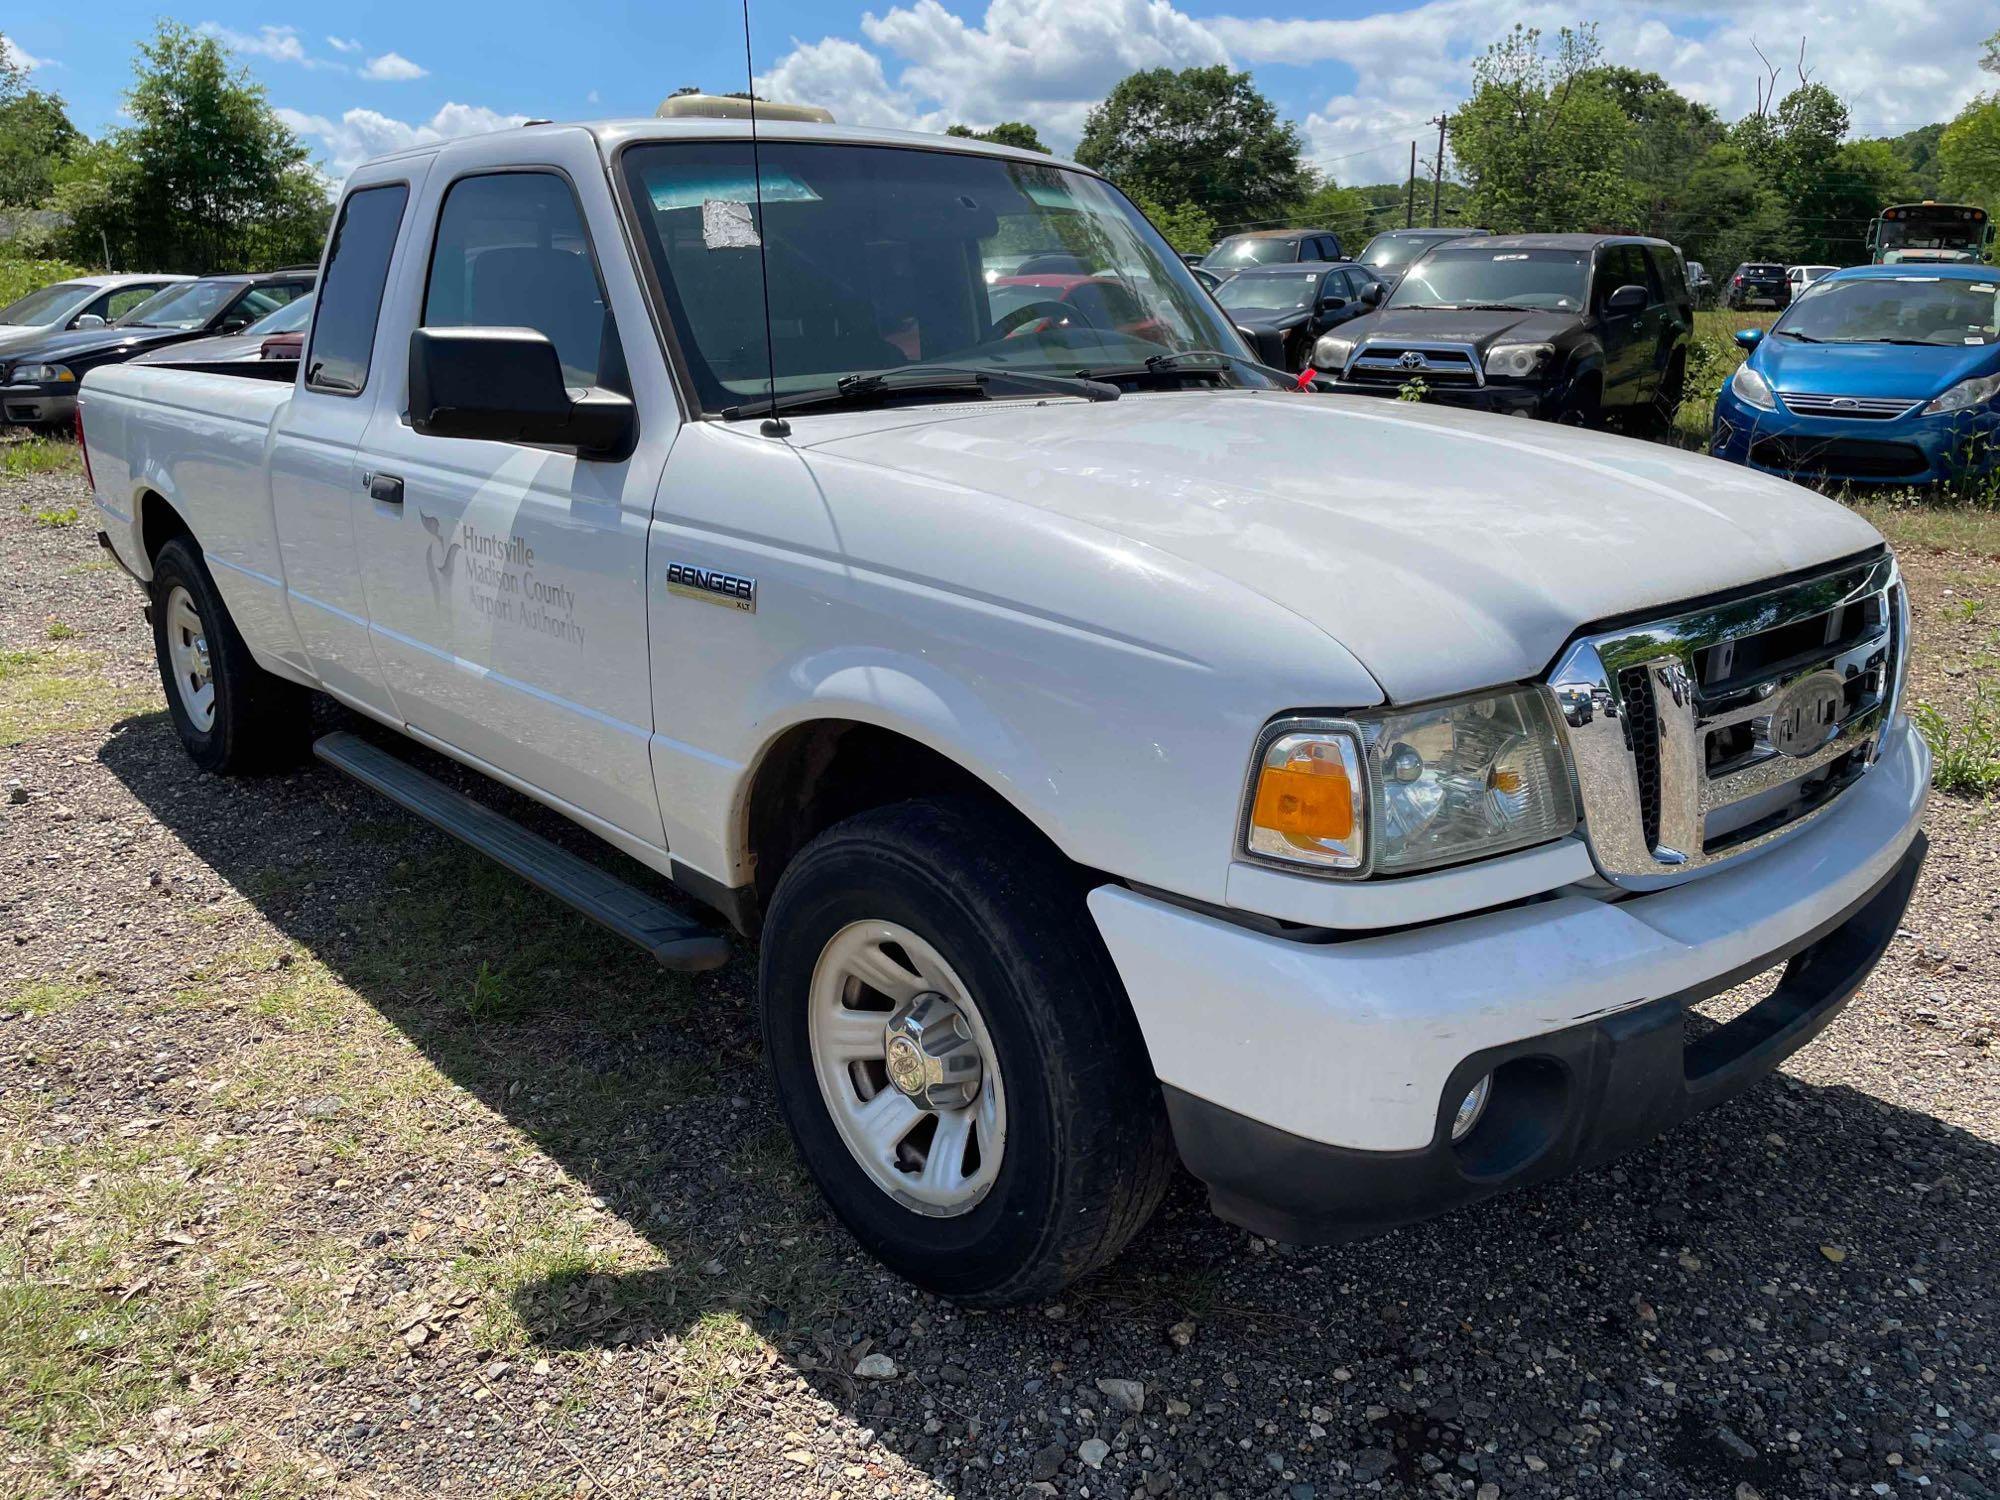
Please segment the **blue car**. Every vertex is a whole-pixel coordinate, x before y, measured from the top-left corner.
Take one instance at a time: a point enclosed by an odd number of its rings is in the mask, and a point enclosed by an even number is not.
[[[1801,294],[1767,334],[1753,328],[1735,336],[1751,353],[1717,397],[1708,450],[1716,456],[1791,478],[1916,485],[1981,475],[2000,468],[2000,269],[1971,265],[1873,265],[1842,270],[1821,278]]]

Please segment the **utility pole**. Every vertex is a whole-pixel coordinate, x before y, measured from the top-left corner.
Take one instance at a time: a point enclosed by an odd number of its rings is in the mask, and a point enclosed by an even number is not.
[[[1442,167],[1445,155],[1447,126],[1449,118],[1448,114],[1442,114],[1433,121],[1439,128],[1437,155],[1434,164],[1434,175],[1431,211],[1431,228],[1439,227]]]
[[[1415,176],[1417,160],[1417,144],[1414,139],[1410,144],[1410,163],[1406,201],[1406,228],[1414,227],[1414,204]]]

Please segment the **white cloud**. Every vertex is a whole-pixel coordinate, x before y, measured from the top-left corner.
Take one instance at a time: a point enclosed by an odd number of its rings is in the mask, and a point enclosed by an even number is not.
[[[336,119],[285,108],[277,109],[280,119],[298,135],[321,144],[334,177],[343,178],[362,162],[383,154],[452,138],[518,127],[526,123],[527,115],[506,114],[481,106],[447,103],[426,121],[410,123],[364,108],[349,109]]]
[[[586,96],[586,102],[592,105],[598,105],[601,101],[599,91],[594,88],[589,90]]]
[[[304,45],[294,27],[263,25],[256,35],[244,34],[210,21],[204,21],[197,29],[202,33],[214,38],[238,53],[263,57],[269,60],[304,64],[308,60]]]
[[[47,58],[38,57],[29,53],[10,38],[0,35],[0,57],[14,67],[24,71],[31,71],[41,68],[61,65]]]
[[[363,45],[360,41],[329,35],[324,40],[339,53],[348,54],[359,52],[363,49]]]
[[[1165,0],[991,0],[978,25],[959,19],[936,0],[920,0],[863,17],[860,30],[875,52],[846,37],[798,44],[758,81],[758,91],[776,98],[823,105],[844,122],[936,129],[957,120],[985,127],[1003,119],[1026,119],[1061,149],[1073,146],[1088,111],[1122,76],[1142,68],[1199,66],[1229,61],[1225,48],[1209,29]],[[892,81],[884,57],[901,66]]]
[[[398,53],[391,51],[371,59],[361,73],[361,77],[375,81],[409,81],[427,76],[428,70]]]

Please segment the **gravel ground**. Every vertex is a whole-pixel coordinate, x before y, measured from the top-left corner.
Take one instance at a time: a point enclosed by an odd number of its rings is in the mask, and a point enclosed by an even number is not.
[[[131,585],[94,562],[90,525],[36,525],[33,513],[80,500],[81,480],[65,473],[0,482],[0,623],[9,649],[0,845],[9,875],[0,911],[0,1494],[988,1495],[1330,1497],[1347,1495],[1781,1497],[2000,1494],[2000,1079],[1993,1040],[2000,1017],[2000,842],[1991,805],[1935,803],[1931,858],[1893,953],[1842,1018],[1773,1080],[1616,1165],[1357,1246],[1292,1251],[1214,1221],[1189,1181],[1121,1262],[1050,1307],[969,1317],[878,1272],[826,1218],[794,1167],[762,1082],[749,1004],[750,954],[712,976],[667,977],[323,768],[239,783],[195,776],[170,735]],[[1905,554],[1924,643],[1918,690],[1949,704],[1992,667],[1993,627],[1963,600],[2000,597],[1993,556]]]

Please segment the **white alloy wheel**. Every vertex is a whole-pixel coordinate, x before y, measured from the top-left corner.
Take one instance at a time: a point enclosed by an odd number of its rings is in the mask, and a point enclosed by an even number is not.
[[[206,631],[190,592],[178,583],[170,591],[164,604],[166,641],[172,674],[184,710],[195,731],[207,733],[215,724],[215,690]]]
[[[852,922],[830,938],[813,969],[807,1030],[813,1065],[829,1113],[846,1147],[876,1186],[915,1213],[941,1218],[967,1213],[983,1199],[999,1173],[1007,1134],[1005,1091],[989,1033],[967,988],[931,944],[895,922]]]

